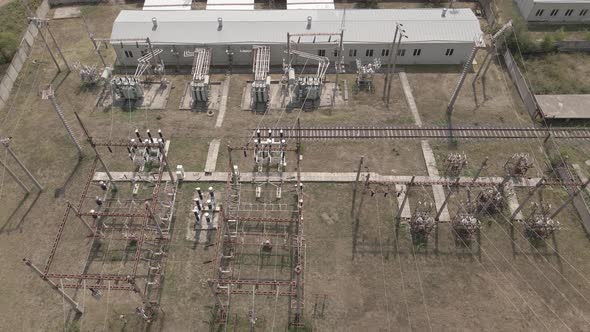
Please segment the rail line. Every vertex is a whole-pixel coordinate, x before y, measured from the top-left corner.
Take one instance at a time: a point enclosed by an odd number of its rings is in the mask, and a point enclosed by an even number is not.
[[[355,139],[454,139],[460,140],[483,139],[545,139],[549,137],[556,139],[573,140],[590,140],[590,128],[569,128],[565,127],[557,128],[513,127],[481,127],[477,126],[467,127],[452,127],[454,128],[432,126],[428,127],[410,126],[370,126],[356,127],[352,126],[324,127],[286,128],[260,128],[253,134],[258,135],[258,130],[261,137],[268,137],[270,132],[271,137],[297,138],[299,132],[302,140],[308,140]]]

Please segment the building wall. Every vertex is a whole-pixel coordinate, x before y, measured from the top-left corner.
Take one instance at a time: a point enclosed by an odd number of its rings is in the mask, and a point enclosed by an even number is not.
[[[460,64],[464,62],[473,47],[474,43],[439,43],[407,44],[403,43],[400,49],[405,51],[397,59],[397,63],[406,65],[421,64]],[[388,53],[390,44],[346,44],[344,48],[344,63],[354,66],[355,58],[361,59],[364,63],[370,61],[374,58],[381,58],[383,64],[387,64],[389,58]],[[252,62],[252,45],[212,45],[212,57],[211,66],[225,66],[229,64],[228,49],[233,53],[233,65],[250,66]],[[189,45],[175,46],[154,44],[153,48],[162,48],[163,52],[160,56],[166,65],[171,66],[178,63],[182,66],[192,66],[192,57],[184,57],[184,52],[192,50],[198,45]],[[116,52],[119,65],[128,66],[137,66],[137,58],[149,52],[147,45],[138,44],[122,44],[116,43],[112,45]],[[332,63],[337,60],[334,51],[338,49],[338,45],[312,44],[302,44],[295,46],[298,50],[318,55],[323,50]],[[286,57],[284,44],[271,45],[271,66],[280,66]],[[295,57],[295,65],[305,65],[305,58]],[[452,50],[452,54],[446,55],[448,50]],[[418,55],[413,55],[415,50]]]
[[[515,2],[523,18],[528,19],[529,15],[531,12],[534,5],[534,0],[515,0]]]
[[[516,0],[522,15],[528,22],[544,22],[567,23],[586,23],[590,22],[590,2],[585,2],[569,3],[567,2],[557,3],[537,2],[521,0]],[[571,10],[571,14],[567,16],[569,10]],[[526,1],[529,4],[525,4]]]

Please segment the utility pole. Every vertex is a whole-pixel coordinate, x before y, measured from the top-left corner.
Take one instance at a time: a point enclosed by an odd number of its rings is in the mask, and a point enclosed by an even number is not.
[[[513,213],[510,218],[510,221],[514,220],[514,219],[524,206],[530,199],[537,190],[542,186],[546,179],[545,177],[542,177],[538,183],[535,186],[529,193],[528,195],[525,199],[518,207]]]
[[[385,77],[384,81],[383,96],[384,101],[386,101],[386,98],[387,88],[391,72],[392,63],[393,59],[393,53],[395,48],[395,44],[397,40],[397,36],[399,31],[399,25],[396,24],[396,26],[393,39],[389,50],[388,66]]]
[[[80,158],[82,155],[82,149],[73,132],[71,128],[65,118],[62,110],[60,106],[55,98],[54,92],[51,86],[43,91],[43,99],[48,99],[50,100],[55,111],[58,115],[68,134],[75,145],[79,153]]]
[[[45,27],[57,50],[60,57],[63,61],[68,71],[72,71],[56,40],[51,31],[49,27],[49,20],[47,19],[35,17],[28,5],[29,4],[25,4],[28,10],[31,17],[28,18],[31,23],[35,24],[43,41],[53,60],[59,72],[61,72],[61,68],[58,63],[45,37],[42,32],[42,28]]]
[[[334,107],[339,83],[339,74],[342,69],[343,49],[343,35],[344,31],[342,29],[340,33],[340,38],[338,52],[338,57],[341,59],[335,63],[336,69],[336,73],[335,86],[333,90],[332,103],[332,107]]]
[[[365,197],[364,193],[369,184],[370,177],[370,173],[368,171],[366,177],[366,178],[360,201],[359,208],[357,212],[355,220],[358,222],[360,215],[361,209],[363,205],[364,201],[364,197]]]
[[[549,219],[553,219],[555,217],[584,190],[590,183],[590,179],[588,179],[585,183],[581,185],[580,189],[571,195],[549,218]]]
[[[475,184],[475,183],[479,177],[484,168],[487,166],[487,163],[489,159],[489,157],[485,157],[485,158],[480,167],[473,178],[471,184]]]
[[[116,189],[116,184],[115,186],[114,180],[108,168],[102,159],[100,155],[97,150],[92,138],[87,130],[77,112],[74,112],[74,113],[88,140],[91,146],[94,151],[97,158],[101,164],[114,188]]]
[[[490,41],[491,45],[487,49],[487,53],[478,70],[472,81],[472,87],[474,95],[476,107],[478,104],[476,89],[476,83],[478,78],[481,77],[482,81],[482,84],[485,84],[485,77],[490,66],[493,61],[493,55],[497,54],[500,45],[496,41],[506,30],[512,27],[512,20],[503,25],[495,34],[491,36]],[[484,101],[485,99],[485,85],[484,87]]]
[[[364,159],[364,157],[361,157],[360,160],[359,165],[357,170],[356,179],[353,186],[352,206],[351,211],[351,217],[355,216],[354,215],[355,209],[356,196],[358,188],[358,184],[360,177],[362,167]]]
[[[460,177],[458,177],[454,183],[449,186],[449,190],[445,197],[445,199],[439,210],[438,210],[436,215],[434,220],[438,222],[441,214],[448,203],[448,201],[453,192],[453,188],[458,185],[459,181],[460,181]]]
[[[170,180],[170,181],[175,182],[175,179],[169,164],[168,161],[166,154],[167,152],[165,148],[165,144],[162,144],[160,148],[160,153],[161,151],[162,158],[165,164],[165,166],[169,174]]]
[[[447,115],[452,115],[453,108],[459,93],[465,80],[468,73],[472,65],[472,63],[477,53],[478,47],[475,43],[463,67],[461,75],[454,89],[449,102],[447,106]]]
[[[26,186],[14,173],[0,158],[0,164],[13,178],[27,194],[31,192],[30,191]]]
[[[40,191],[44,190],[40,183],[37,180],[16,155],[9,145],[11,138],[6,138],[8,139],[0,139],[0,143],[2,143],[5,147],[14,160],[18,163],[21,168],[34,183]]]
[[[48,32],[51,38],[57,49],[59,54],[67,68],[68,72],[72,71],[71,70],[70,66],[62,52],[60,47],[59,46],[50,29],[49,24],[49,20],[45,19],[45,25]]]
[[[408,38],[404,31],[401,27],[404,25],[398,23],[399,27],[396,26],[396,31],[399,28],[399,33],[397,37],[398,39],[393,48],[390,52],[390,60],[391,62],[388,68],[390,71],[388,75],[386,101],[386,105],[389,106],[391,90],[392,83],[393,79],[392,75],[395,75],[395,70],[399,48],[400,47],[402,38]],[[392,55],[393,59],[391,60]]]
[[[397,221],[396,220],[396,225],[399,224],[399,221],[401,217],[403,210],[404,209],[408,199],[409,193],[411,186],[413,186],[415,178],[415,176],[412,176],[411,180],[406,186],[406,191],[404,195],[404,197],[398,211],[398,213],[396,217]]]
[[[23,263],[31,268],[35,272],[46,282],[55,290],[61,295],[63,299],[72,305],[77,313],[82,314],[84,309],[70,296],[66,293],[64,289],[60,287],[53,281],[47,278],[40,269],[33,264],[29,259],[23,258]]]
[[[35,17],[29,17],[29,21],[34,24],[37,29],[40,36],[45,46],[53,61],[56,66],[58,73],[61,72],[61,68],[54,55],[45,37],[42,32],[40,23],[39,22]]]
[[[107,65],[100,51],[95,39],[94,38],[94,34],[91,32],[84,15],[81,15],[86,31],[92,43],[96,53],[100,59],[102,63],[106,69]]]

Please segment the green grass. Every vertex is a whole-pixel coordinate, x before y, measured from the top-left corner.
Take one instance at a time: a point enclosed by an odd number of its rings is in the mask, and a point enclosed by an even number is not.
[[[21,1],[14,0],[0,8],[0,30],[1,34],[0,39],[0,64],[9,63],[17,48],[23,35],[26,30],[28,23],[28,15],[26,8]],[[33,11],[40,5],[41,0],[34,0],[29,3],[29,5]],[[5,67],[1,66],[0,69],[0,76],[4,73]]]
[[[535,94],[586,94],[590,93],[590,80],[584,75],[590,70],[587,66],[589,56],[585,54],[569,54],[555,53],[546,55],[530,57],[525,60],[526,68],[530,82],[531,80],[532,89]]]

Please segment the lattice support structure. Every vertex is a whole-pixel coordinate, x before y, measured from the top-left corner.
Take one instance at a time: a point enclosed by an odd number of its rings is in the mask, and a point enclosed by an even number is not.
[[[208,283],[216,303],[215,323],[227,327],[230,323],[230,311],[239,309],[232,307],[232,303],[239,300],[237,296],[247,297],[266,296],[274,301],[284,297],[288,299],[288,318],[290,327],[303,327],[304,293],[304,271],[305,245],[303,221],[303,187],[299,180],[295,187],[283,189],[284,197],[276,197],[274,193],[260,198],[259,188],[263,186],[282,188],[282,181],[273,183],[270,176],[265,180],[256,181],[250,186],[239,182],[240,175],[237,166],[232,163],[231,148],[229,148],[230,160],[225,199],[217,231],[216,250],[212,275]],[[253,306],[247,313],[251,326],[255,324],[258,309]],[[277,265],[281,266],[280,273],[275,272]],[[238,148],[237,150],[252,150],[249,148]],[[256,265],[256,271],[248,267]],[[293,151],[285,147],[284,152]],[[252,197],[252,192],[256,192],[256,197]]]
[[[157,163],[158,167],[148,198],[136,199],[132,197],[127,200],[109,197],[116,189],[112,182],[100,182],[96,185],[92,185],[94,174],[100,159],[98,152],[91,166],[90,173],[83,187],[79,202],[75,204],[68,202],[44,267],[39,268],[27,258],[23,259],[24,264],[28,266],[72,305],[77,312],[83,312],[83,308],[77,303],[74,296],[67,292],[72,289],[88,289],[95,295],[102,291],[126,291],[138,295],[140,306],[136,308],[137,313],[149,323],[158,309],[165,260],[178,186],[177,181],[163,181],[162,176],[165,171],[171,171],[166,155],[167,151],[163,139],[157,141],[150,136],[146,141],[110,141],[106,144],[96,142],[89,136],[91,147],[106,146],[112,153],[114,147],[126,147],[127,153],[132,149],[157,149]],[[130,252],[131,259],[127,261],[125,271],[117,273],[110,272],[90,273],[86,267],[82,272],[68,270],[55,262],[63,259],[64,243],[64,234],[68,228],[68,244],[72,241],[71,237],[78,232],[73,223],[81,222],[85,231],[78,234],[81,241],[91,240],[90,253],[103,240],[120,243]],[[81,260],[84,266],[89,267],[93,261]],[[66,256],[71,260],[70,253]],[[90,256],[85,254],[84,259]]]

